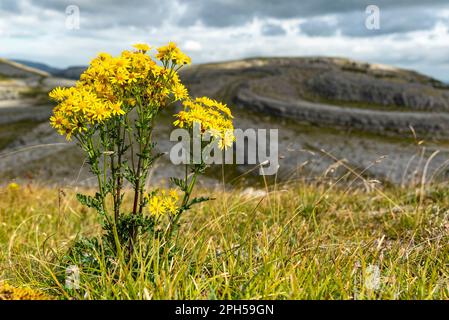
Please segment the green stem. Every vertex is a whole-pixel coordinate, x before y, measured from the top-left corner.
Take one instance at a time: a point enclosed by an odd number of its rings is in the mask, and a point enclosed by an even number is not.
[[[176,215],[171,224],[168,231],[168,238],[169,240],[172,236],[175,229],[176,230],[179,220],[182,214],[185,210],[185,206],[188,205],[192,192],[198,176],[199,171],[197,167],[195,165],[193,174],[189,184],[186,190],[185,191],[183,199],[179,211]],[[187,185],[187,175],[186,178],[185,182]]]
[[[121,137],[121,123],[119,118],[117,126],[117,138],[116,142],[117,152],[117,165],[118,167],[114,169],[116,176],[116,177],[113,176],[114,185],[116,189],[115,200],[115,206],[114,210],[115,220],[117,221],[119,217],[120,212],[121,200],[121,189],[122,165],[121,161],[124,139],[122,142]]]

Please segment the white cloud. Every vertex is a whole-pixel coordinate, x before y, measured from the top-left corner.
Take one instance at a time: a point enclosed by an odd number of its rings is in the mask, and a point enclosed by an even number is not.
[[[18,3],[21,8],[21,15],[0,10],[0,55],[9,58],[25,59],[44,62],[54,66],[84,65],[99,52],[106,51],[115,54],[137,42],[147,42],[153,46],[162,45],[169,41],[175,41],[191,56],[194,63],[239,59],[254,56],[309,56],[313,55],[346,57],[373,62],[390,64],[413,69],[430,74],[440,79],[449,80],[449,31],[449,9],[434,11],[439,20],[432,29],[370,36],[351,37],[339,31],[336,25],[338,22],[333,15],[324,15],[315,20],[326,22],[337,30],[331,37],[318,33],[314,36],[300,32],[300,25],[311,19],[298,17],[293,18],[255,17],[242,24],[214,27],[206,26],[200,22],[181,26],[175,22],[188,11],[187,5],[174,2],[169,5],[170,13],[159,23],[153,24],[142,19],[138,25],[131,23],[133,19],[129,12],[123,11],[118,23],[113,23],[115,16],[108,16],[110,11],[94,13],[93,7],[84,14],[81,6],[81,21],[80,30],[66,30],[65,25],[65,10],[43,9],[33,5],[28,1],[23,0]],[[267,25],[281,26],[285,34],[264,35],[263,28]],[[129,24],[124,23],[125,18],[129,20]],[[147,18],[151,20],[151,14],[147,14]]]
[[[202,46],[200,42],[192,40],[188,40],[184,42],[182,46],[184,50],[195,52],[200,51],[202,48]]]

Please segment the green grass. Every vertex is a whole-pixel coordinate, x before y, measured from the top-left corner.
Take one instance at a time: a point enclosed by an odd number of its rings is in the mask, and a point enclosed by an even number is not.
[[[134,263],[140,267],[131,272],[129,266],[115,262],[107,269],[101,250],[96,252],[100,265],[97,270],[81,270],[80,290],[67,290],[60,275],[60,261],[74,240],[80,236],[99,235],[100,229],[94,212],[82,208],[75,200],[76,190],[49,188],[36,185],[23,186],[17,191],[0,189],[0,279],[18,287],[32,287],[58,298],[99,299],[449,299],[449,242],[448,229],[449,190],[445,187],[430,187],[424,190],[390,188],[368,192],[363,189],[323,184],[309,184],[295,183],[271,188],[265,197],[252,198],[243,194],[242,190],[224,191],[218,189],[212,192],[217,199],[200,205],[182,218],[183,223],[177,240],[178,250],[173,257],[158,243],[152,243],[152,250],[144,254],[140,247],[135,249]],[[373,271],[379,270],[379,281],[373,289]]]

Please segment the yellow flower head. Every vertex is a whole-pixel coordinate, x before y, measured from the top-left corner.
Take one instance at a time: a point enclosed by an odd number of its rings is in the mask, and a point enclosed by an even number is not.
[[[122,85],[126,84],[129,79],[129,73],[126,68],[122,67],[119,67],[116,71],[115,75],[113,75],[110,79],[111,84],[115,84]]]
[[[175,189],[171,189],[167,192],[164,190],[152,194],[147,196],[148,202],[148,208],[151,215],[158,217],[167,214],[174,214],[177,212],[178,208],[177,204],[179,197]]]
[[[176,101],[184,99],[188,97],[188,92],[186,88],[183,84],[180,83],[176,83],[172,88],[172,90],[174,97]]]
[[[12,192],[18,191],[20,189],[20,185],[14,182],[12,182],[8,184],[7,189]]]
[[[126,113],[121,109],[122,104],[121,100],[120,102],[112,103],[111,106],[112,114],[115,115],[122,115]]]
[[[50,98],[51,98],[57,101],[63,101],[66,97],[66,91],[60,87],[55,87],[49,94]]]
[[[223,149],[230,147],[235,139],[233,131],[234,131],[232,120],[233,117],[229,108],[224,104],[206,97],[201,97],[194,100],[185,100],[183,103],[183,109],[176,115],[177,119],[173,124],[179,127],[193,128],[195,122],[201,126],[202,132],[208,131],[214,138],[218,139],[219,147]]]
[[[145,44],[134,44],[133,47],[140,51],[144,53],[150,50],[151,47],[149,45]]]
[[[191,59],[180,50],[174,42],[170,42],[167,46],[163,46],[157,49],[158,53],[157,52],[156,58],[163,62],[170,62],[170,61],[177,65],[191,64]]]
[[[126,69],[129,65],[129,62],[125,54],[123,53],[122,52],[122,56],[117,58],[114,58],[113,63],[114,63],[114,67],[119,70],[126,71]]]

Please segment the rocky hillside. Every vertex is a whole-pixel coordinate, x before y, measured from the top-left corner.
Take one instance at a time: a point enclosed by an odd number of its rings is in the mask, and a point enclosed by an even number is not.
[[[192,96],[207,95],[228,102],[233,108],[236,128],[279,129],[279,179],[320,179],[347,173],[342,163],[361,172],[363,176],[399,184],[421,181],[422,172],[427,171],[427,179],[448,179],[449,88],[443,83],[415,72],[379,65],[361,63],[345,59],[327,58],[274,58],[270,59],[252,59],[230,62],[192,66],[183,70],[181,76],[188,87]],[[72,86],[74,81],[60,78],[12,63],[0,63],[0,69],[7,73],[0,76],[0,179],[33,179],[75,185],[92,183],[91,175],[83,163],[83,156],[73,144],[65,142],[47,123],[52,107],[45,95],[54,86]],[[168,139],[172,126],[171,110],[167,110],[160,122],[156,133],[160,152],[169,152]],[[164,170],[154,170],[154,181],[176,174],[181,167],[172,165],[164,155],[157,164]],[[242,176],[253,184],[259,177],[241,174],[255,168],[248,166],[228,166],[226,172],[232,177]],[[221,176],[211,175],[209,181],[221,181]],[[418,138],[414,138],[410,127],[414,128]],[[80,73],[83,67],[72,69]],[[417,142],[424,137],[425,143]]]
[[[4,59],[0,59],[0,105],[4,105],[9,106],[10,103],[14,104],[24,99],[28,100],[33,100],[37,103],[48,103],[47,94],[50,89],[56,86],[69,86],[74,84],[74,81],[68,80],[64,78],[58,78],[45,71],[16,62]],[[39,66],[42,64],[37,64],[35,65]]]
[[[39,69],[33,68],[19,63],[4,59],[0,59],[0,74],[2,77],[25,78],[29,79],[47,77],[51,75],[46,72]]]
[[[13,61],[26,66],[36,69],[41,70],[55,77],[75,80],[79,79],[81,74],[86,68],[86,66],[73,66],[66,68],[58,68],[50,66],[46,64],[32,61],[24,60],[20,60],[18,59]]]
[[[282,116],[308,122],[315,125],[343,127],[381,133],[388,132],[409,132],[412,125],[420,133],[443,135],[449,133],[449,92],[449,86],[439,81],[415,72],[383,65],[363,63],[341,58],[272,58],[270,59],[253,59],[231,62],[194,66],[183,72],[183,78],[195,94],[211,95],[225,100],[232,104],[277,116]]]

